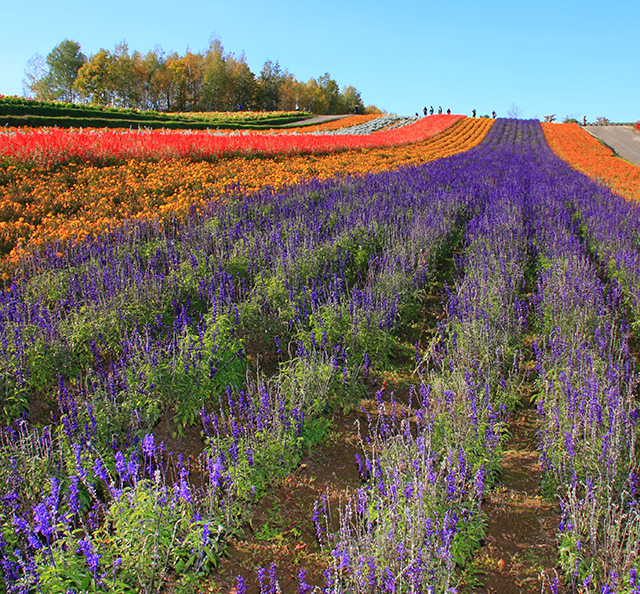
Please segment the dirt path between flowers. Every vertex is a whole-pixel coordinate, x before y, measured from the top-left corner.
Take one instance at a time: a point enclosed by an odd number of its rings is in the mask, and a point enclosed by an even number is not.
[[[345,416],[336,416],[330,437],[305,456],[297,470],[280,485],[274,486],[258,504],[251,523],[245,526],[245,536],[231,541],[228,553],[201,591],[219,594],[235,594],[237,575],[243,575],[248,594],[259,594],[260,588],[256,571],[258,567],[269,569],[271,563],[275,563],[281,594],[298,594],[298,571],[306,569],[306,582],[319,587],[324,585],[323,571],[327,562],[319,546],[311,519],[314,503],[326,493],[334,506],[345,491],[357,489],[361,483],[354,455],[359,451],[356,420],[364,421],[362,414],[355,412]],[[557,505],[543,496],[541,487],[542,469],[540,464],[537,438],[538,418],[534,408],[525,408],[514,413],[508,423],[509,439],[505,446],[501,477],[482,505],[487,518],[487,532],[483,547],[477,553],[460,592],[468,594],[537,594],[550,592],[550,585],[558,576],[556,571],[559,510]]]
[[[219,594],[235,594],[238,575],[244,579],[248,594],[259,594],[260,588],[257,573],[259,566],[269,570],[272,562],[276,568],[279,586],[281,594],[298,594],[298,574],[302,568],[306,571],[305,582],[321,587],[325,584],[322,572],[327,566],[316,535],[312,517],[315,503],[325,494],[334,506],[345,491],[357,489],[361,482],[354,454],[360,450],[356,422],[363,413],[353,412],[347,415],[337,414],[329,435],[322,443],[312,448],[302,459],[297,469],[281,483],[270,488],[255,508],[251,522],[244,525],[244,535],[231,541],[228,551],[201,591]]]
[[[474,560],[472,576],[478,583],[468,591],[474,594],[531,594],[550,591],[549,586],[557,576],[555,568],[557,557],[557,546],[556,535],[558,531],[559,511],[558,505],[543,496],[541,484],[542,470],[539,457],[537,431],[539,422],[535,408],[524,408],[513,413],[507,425],[510,437],[505,447],[501,476],[483,504],[483,510],[487,516],[487,534],[484,545]]]
[[[640,132],[636,130],[633,126],[619,125],[613,125],[609,126],[585,126],[585,129],[594,136],[609,146],[620,156],[636,165],[640,166]]]

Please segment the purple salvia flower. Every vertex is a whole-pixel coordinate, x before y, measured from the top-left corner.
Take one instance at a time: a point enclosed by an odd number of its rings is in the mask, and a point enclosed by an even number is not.
[[[237,594],[246,594],[247,590],[247,586],[245,585],[244,578],[240,575],[237,576],[236,584],[236,588]]]
[[[301,569],[298,574],[297,577],[299,581],[298,592],[300,594],[305,594],[312,590],[312,586],[306,582],[306,571],[303,569]]]

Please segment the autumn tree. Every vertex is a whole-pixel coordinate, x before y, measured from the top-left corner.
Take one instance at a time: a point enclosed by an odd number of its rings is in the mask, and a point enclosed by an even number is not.
[[[35,57],[29,62],[25,80],[25,85],[29,94],[40,100],[48,100],[68,102],[76,101],[78,97],[74,84],[80,69],[86,61],[86,56],[82,53],[80,44],[74,41],[66,39],[52,49],[52,51],[45,57],[44,64]]]
[[[199,109],[199,105],[202,98],[204,71],[204,57],[200,54],[195,54],[187,50],[187,53],[181,58],[177,54],[173,55],[168,63],[168,68],[171,74],[171,83],[172,95],[173,111],[193,111]]]
[[[205,53],[188,50],[182,56],[175,52],[167,55],[158,47],[144,55],[136,51],[131,54],[126,41],[119,43],[112,52],[103,48],[88,58],[81,53],[79,44],[65,39],[45,59],[37,55],[30,60],[25,71],[24,87],[28,94],[42,100],[84,101],[100,105],[166,111],[231,111],[239,108],[253,110],[302,110],[320,114],[352,113],[363,106],[360,94],[353,86],[346,86],[340,91],[337,82],[327,73],[304,84],[276,62],[266,61],[257,79],[248,65],[244,52],[238,56],[224,51],[221,41],[213,36]]]
[[[202,109],[205,111],[219,111],[223,109],[223,95],[228,83],[228,75],[224,49],[220,40],[216,36],[210,40],[209,47],[205,55],[204,64]]]
[[[136,56],[137,60],[137,70],[142,78],[140,86],[140,105],[141,109],[149,109],[160,111],[166,108],[164,98],[168,77],[164,53],[160,47],[156,46],[155,50],[151,50],[144,56]]]
[[[128,44],[124,41],[117,45],[113,54],[112,68],[113,70],[112,75],[114,87],[114,105],[117,107],[132,107],[139,108],[142,95],[142,90],[141,86],[143,75],[138,66],[138,56],[129,54]]]
[[[349,113],[356,113],[354,112],[362,113],[365,111],[360,92],[354,86],[344,86],[341,92],[341,100],[344,112]]]
[[[285,70],[282,76],[282,81],[279,88],[279,94],[278,109],[284,111],[292,111],[301,109],[300,103],[301,103],[302,92],[305,85],[296,80],[294,75]]]
[[[264,65],[257,80],[259,95],[259,101],[263,110],[272,111],[277,110],[279,106],[280,92],[282,86],[285,80],[285,76],[281,69],[278,60],[274,64],[271,60],[267,60]]]
[[[95,54],[82,66],[74,83],[76,92],[83,100],[96,105],[103,106],[110,105],[113,101],[115,96],[114,67],[114,57],[109,51],[102,48]]]
[[[324,76],[319,77],[318,81],[321,91],[325,98],[327,109],[325,113],[330,114],[336,114],[344,112],[339,87],[336,81],[332,79],[328,72],[323,75]]]
[[[248,66],[244,52],[236,59],[234,55],[228,56],[227,61],[228,82],[227,85],[227,102],[226,109],[229,111],[235,110],[238,106],[244,109],[253,109],[258,107],[256,97],[258,89],[255,76]]]

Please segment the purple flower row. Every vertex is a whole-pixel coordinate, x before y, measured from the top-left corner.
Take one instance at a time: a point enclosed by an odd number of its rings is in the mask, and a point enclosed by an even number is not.
[[[538,272],[538,289],[534,299],[538,339],[534,345],[537,377],[541,452],[547,489],[556,491],[563,513],[560,538],[560,561],[567,582],[584,592],[635,592],[629,581],[635,568],[640,531],[636,509],[637,478],[636,423],[638,411],[632,394],[637,381],[629,345],[629,328],[625,318],[621,288],[615,278],[608,278],[584,241],[584,228],[578,206],[590,209],[603,199],[602,189],[555,157],[545,146],[539,146],[529,162],[537,161],[537,170],[530,177],[526,210]],[[608,193],[607,198],[612,204],[620,199]]]
[[[459,277],[445,295],[446,321],[440,324],[436,347],[418,359],[423,381],[406,406],[386,401],[379,392],[377,416],[369,418],[369,433],[358,461],[365,484],[333,510],[326,499],[318,503],[314,518],[318,535],[331,552],[332,562],[325,574],[327,582],[323,592],[391,592],[446,591],[455,585],[455,566],[467,563],[482,534],[481,504],[491,473],[498,465],[500,428],[509,397],[519,380],[519,347],[527,311],[521,296],[527,259],[527,245],[522,208],[524,192],[505,192],[499,183],[517,185],[507,166],[496,165],[492,147],[472,153],[450,161],[458,176],[481,179],[480,172],[489,178],[474,186],[475,193],[468,204],[464,254],[458,262]],[[331,515],[338,515],[339,530],[331,533]]]

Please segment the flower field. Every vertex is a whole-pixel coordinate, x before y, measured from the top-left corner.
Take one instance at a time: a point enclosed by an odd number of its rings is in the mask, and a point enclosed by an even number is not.
[[[363,136],[337,135],[279,135],[267,134],[235,135],[206,132],[157,130],[145,131],[128,131],[105,129],[76,130],[43,128],[21,129],[6,129],[0,136],[0,158],[9,163],[21,166],[41,168],[52,168],[68,163],[81,163],[99,166],[125,162],[132,159],[158,161],[168,159],[216,160],[222,157],[240,155],[261,156],[299,154],[320,154],[346,150],[387,147],[423,141],[441,132],[463,117],[443,114],[421,119],[410,125],[400,128]]]
[[[577,170],[598,180],[616,192],[634,200],[640,200],[640,167],[634,165],[619,158],[607,147],[576,124],[565,124],[561,125],[546,123],[542,123],[543,128],[547,141],[556,154],[566,161]]]
[[[311,178],[325,179],[339,175],[353,175],[382,171],[405,164],[425,162],[469,149],[479,143],[491,124],[489,120],[449,119],[439,121],[451,125],[443,133],[421,142],[403,145],[392,149],[363,149],[359,151],[342,151],[324,155],[257,158],[238,157],[221,159],[215,162],[179,159],[143,161],[131,160],[123,164],[97,168],[84,164],[70,164],[53,171],[33,170],[11,165],[0,172],[6,182],[0,188],[0,250],[5,256],[5,261],[15,261],[25,249],[32,249],[46,242],[81,240],[88,235],[102,232],[125,218],[144,219],[172,216],[183,216],[193,208],[199,208],[212,199],[225,199],[231,191],[253,191],[269,185],[276,189]]]
[[[236,593],[349,593],[472,592],[482,578],[475,561],[487,537],[487,497],[507,484],[500,468],[507,453],[507,423],[526,409],[534,416],[542,478],[539,496],[554,502],[558,522],[553,563],[519,582],[519,592],[639,593],[640,513],[636,344],[640,327],[640,211],[638,205],[572,168],[553,151],[570,150],[572,127],[542,127],[538,121],[463,118],[424,140],[424,130],[399,146],[262,158],[131,159],[100,167],[71,161],[43,171],[24,168],[15,156],[2,167],[3,209],[5,252],[15,257],[16,272],[0,295],[0,413],[7,425],[0,434],[0,568],[7,592],[108,592],[231,591],[221,572],[231,543],[247,537],[256,506],[275,485],[303,469],[302,460],[322,448],[337,420],[356,415],[358,485],[352,490],[319,496],[307,514],[316,552],[285,567],[246,566],[233,582]],[[168,425],[188,448],[183,452],[168,452],[159,428]],[[288,531],[292,552],[313,546]]]

